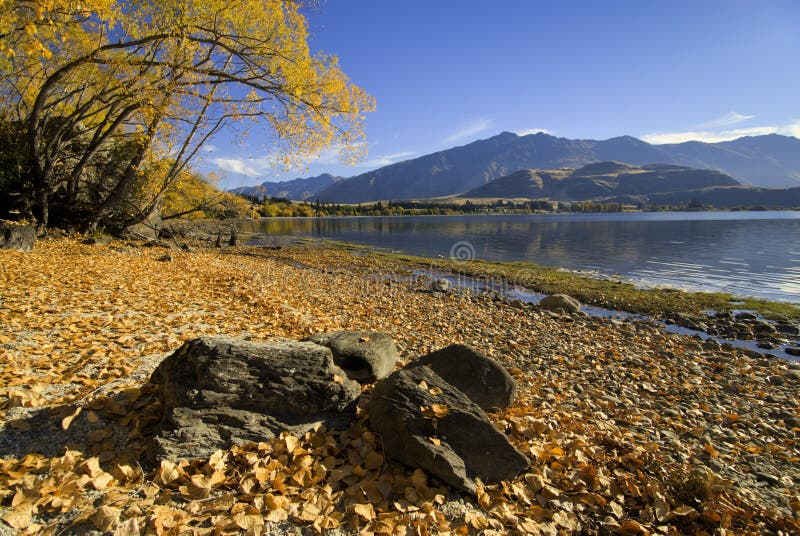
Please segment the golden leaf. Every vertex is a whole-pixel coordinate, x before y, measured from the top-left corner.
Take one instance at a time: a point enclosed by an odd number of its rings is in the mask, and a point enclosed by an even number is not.
[[[26,503],[4,513],[0,518],[13,528],[18,529],[24,529],[30,526],[32,519],[33,505]]]
[[[434,445],[439,446],[441,445],[441,440],[438,438],[431,436],[428,438]]]
[[[104,505],[99,508],[92,517],[92,521],[97,528],[103,531],[109,531],[113,529],[118,525],[121,512],[120,509]]]
[[[353,510],[357,515],[368,521],[375,519],[375,514],[373,506],[369,502],[364,504],[358,504],[354,505]]]

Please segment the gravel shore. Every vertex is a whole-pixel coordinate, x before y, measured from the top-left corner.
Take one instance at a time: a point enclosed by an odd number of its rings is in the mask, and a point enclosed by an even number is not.
[[[96,531],[123,534],[193,531],[197,533],[278,532],[391,533],[588,533],[656,534],[799,533],[800,506],[800,363],[728,350],[696,338],[670,334],[652,323],[557,314],[470,293],[430,293],[427,282],[398,262],[372,255],[316,246],[172,250],[170,262],[162,262],[166,250],[121,243],[91,246],[64,239],[39,243],[31,254],[0,250],[0,496],[0,532]],[[313,333],[337,330],[376,330],[392,334],[405,363],[451,343],[467,343],[504,364],[519,383],[519,398],[510,409],[490,417],[534,463],[514,481],[480,488],[477,500],[456,494],[432,480],[392,462],[366,467],[358,458],[381,449],[361,415],[348,432],[234,449],[215,459],[178,467],[174,481],[164,476],[164,465],[149,473],[135,464],[146,445],[141,436],[158,413],[148,399],[147,373],[154,359],[197,336],[222,334],[260,340],[298,339]],[[295,479],[290,486],[276,476],[245,486],[254,459],[267,453],[289,473],[300,464],[323,468],[313,480]],[[225,474],[200,498],[194,476],[210,477]],[[68,434],[72,425],[87,434]]]

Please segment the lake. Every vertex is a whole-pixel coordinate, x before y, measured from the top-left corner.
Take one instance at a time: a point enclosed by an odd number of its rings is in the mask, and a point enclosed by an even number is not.
[[[427,257],[477,258],[500,261],[524,261],[590,272],[600,276],[620,278],[642,286],[666,286],[690,290],[725,291],[737,295],[800,303],[800,212],[792,211],[758,212],[668,212],[648,213],[374,217],[321,218],[277,218],[242,224],[242,231],[264,233],[269,237],[316,237],[356,243]]]

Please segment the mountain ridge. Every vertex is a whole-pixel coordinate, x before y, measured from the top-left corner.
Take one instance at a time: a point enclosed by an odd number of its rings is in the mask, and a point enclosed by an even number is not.
[[[620,136],[603,140],[561,138],[542,133],[519,136],[507,131],[495,136],[390,165],[355,176],[326,188],[315,195],[322,201],[344,203],[440,197],[461,194],[521,169],[538,169],[579,168],[587,164],[605,161],[619,161],[634,165],[659,164],[676,164],[694,168],[719,170],[747,185],[771,188],[800,187],[800,139],[775,134],[746,137],[719,143],[687,142],[676,144],[653,145],[632,136]]]
[[[284,198],[296,201],[305,201],[311,198],[322,190],[332,185],[347,179],[333,175],[329,173],[324,173],[317,176],[302,178],[297,178],[290,180],[278,182],[265,181],[261,185],[246,187],[240,187],[229,190],[231,193],[255,197],[262,199],[269,197],[273,197]]]

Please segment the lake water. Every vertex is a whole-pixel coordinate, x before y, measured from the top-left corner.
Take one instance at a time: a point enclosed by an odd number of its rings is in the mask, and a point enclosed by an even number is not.
[[[616,277],[644,286],[666,286],[691,290],[726,291],[739,296],[750,296],[800,303],[800,212],[786,211],[768,212],[678,212],[599,214],[561,214],[325,218],[277,218],[244,224],[242,230],[265,234],[269,237],[303,236],[346,241],[427,257],[477,258],[501,261],[523,261],[593,272],[601,276]]]

